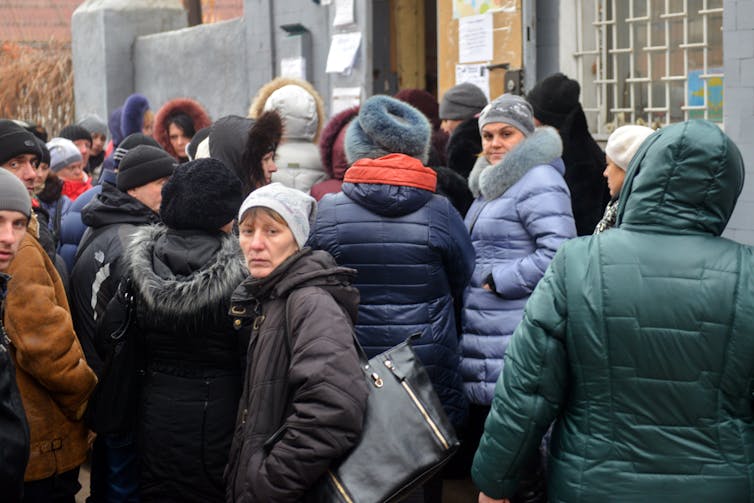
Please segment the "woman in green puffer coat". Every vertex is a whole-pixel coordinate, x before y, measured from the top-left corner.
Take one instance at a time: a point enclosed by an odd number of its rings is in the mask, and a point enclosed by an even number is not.
[[[525,315],[509,346],[484,435],[471,472],[485,502],[510,497],[515,491],[519,470],[536,451],[545,430],[555,420],[548,463],[548,493],[551,501],[620,502],[752,501],[754,497],[754,416],[751,405],[754,386],[754,258],[749,247],[721,238],[743,186],[744,164],[736,145],[715,125],[705,121],[691,121],[667,126],[647,139],[632,160],[621,192],[616,230],[567,242],[561,248],[525,307]]]

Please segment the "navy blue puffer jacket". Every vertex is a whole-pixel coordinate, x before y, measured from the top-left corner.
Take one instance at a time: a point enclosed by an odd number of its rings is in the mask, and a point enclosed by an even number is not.
[[[328,251],[340,265],[357,269],[358,275],[353,284],[361,293],[356,333],[369,358],[407,339],[409,335],[420,332],[421,336],[414,344],[417,354],[425,366],[451,420],[456,425],[463,421],[467,407],[459,372],[460,352],[454,309],[454,298],[460,301],[464,287],[469,282],[474,266],[474,251],[461,217],[446,198],[434,194],[437,174],[417,160],[402,154],[392,154],[381,158],[358,160],[346,173],[341,193],[327,195],[320,201],[316,224],[309,243],[312,247]]]

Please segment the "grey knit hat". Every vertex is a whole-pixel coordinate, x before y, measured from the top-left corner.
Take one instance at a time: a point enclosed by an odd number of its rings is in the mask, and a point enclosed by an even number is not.
[[[526,137],[534,132],[535,127],[532,107],[525,99],[519,96],[510,94],[503,94],[488,104],[481,112],[479,119],[479,129],[480,133],[485,125],[489,123],[504,123],[513,126],[522,132]]]
[[[439,117],[443,120],[466,120],[478,114],[487,104],[487,99],[483,91],[477,86],[469,82],[464,82],[449,89],[443,96],[439,108]]]
[[[31,199],[27,189],[21,181],[12,173],[4,168],[0,168],[0,210],[20,212],[28,218],[31,214]]]
[[[104,120],[102,120],[99,116],[95,115],[90,115],[80,120],[77,124],[85,129],[91,134],[99,134],[104,135],[106,138],[108,134],[108,127]]]
[[[46,145],[50,155],[50,168],[53,172],[57,172],[66,167],[77,162],[81,162],[83,158],[79,149],[70,139],[57,137],[50,140]]]
[[[315,221],[317,205],[316,200],[302,191],[284,186],[282,183],[276,182],[256,189],[244,200],[238,214],[238,223],[242,222],[245,213],[250,209],[256,207],[264,207],[275,211],[285,220],[293,235],[299,247],[303,248],[308,239],[311,227]]]

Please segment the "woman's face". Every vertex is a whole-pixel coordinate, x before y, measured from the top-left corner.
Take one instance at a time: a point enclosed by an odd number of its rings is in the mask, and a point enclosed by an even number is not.
[[[273,151],[266,154],[262,159],[262,167],[264,174],[265,180],[265,184],[271,183],[271,179],[272,173],[277,172],[277,167],[275,163],[275,159],[276,155],[274,151]]]
[[[77,162],[60,169],[57,173],[59,178],[65,181],[85,181],[85,174],[83,170],[83,162]]]
[[[154,115],[151,110],[147,110],[143,116],[142,133],[147,136],[152,136],[153,131],[154,119]]]
[[[246,263],[252,277],[257,278],[264,278],[272,272],[285,260],[299,250],[298,246],[291,231],[287,225],[279,222],[263,211],[257,211],[247,215],[239,225],[239,242],[245,257]]]
[[[482,141],[483,155],[490,164],[496,164],[502,160],[509,151],[519,143],[525,139],[525,135],[518,129],[511,125],[504,123],[488,123],[482,129]]]
[[[186,145],[192,140],[185,133],[181,127],[174,123],[170,123],[168,128],[169,140],[177,156],[182,159],[186,159]]]
[[[99,155],[104,149],[106,141],[106,135],[99,133],[92,133],[92,145],[89,153],[93,156]]]
[[[613,198],[620,194],[621,189],[625,178],[625,171],[619,167],[607,156],[607,166],[602,175],[606,178],[610,194]]]

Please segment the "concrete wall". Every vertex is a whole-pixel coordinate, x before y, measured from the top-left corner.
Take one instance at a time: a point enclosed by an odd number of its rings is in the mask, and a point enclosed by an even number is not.
[[[724,125],[726,133],[735,141],[742,153],[746,167],[746,181],[735,211],[723,236],[748,244],[754,244],[754,167],[754,0],[724,0],[723,11],[724,99]]]
[[[245,27],[241,18],[213,24],[205,25],[141,37],[136,40],[134,53],[135,89],[147,96],[154,111],[171,98],[184,96],[196,99],[205,107],[212,118],[233,114],[245,116],[248,105],[249,94],[244,56]]]
[[[186,28],[186,13],[180,0],[88,0],[74,12],[72,25],[76,103],[78,117],[91,113],[106,117],[134,91],[146,94],[154,110],[173,97],[188,96],[202,103],[214,119],[231,113],[245,115],[257,89],[280,73],[280,60],[296,49],[283,25],[300,24],[309,32],[311,43],[306,49],[312,84],[322,96],[329,111],[332,87],[361,87],[362,99],[373,94],[372,59],[372,23],[374,19],[370,0],[355,0],[354,24],[335,28],[331,25],[335,14],[334,5],[322,6],[309,0],[244,0],[244,17],[235,20]],[[332,33],[362,31],[363,39],[356,63],[350,74],[325,74],[326,62]]]

